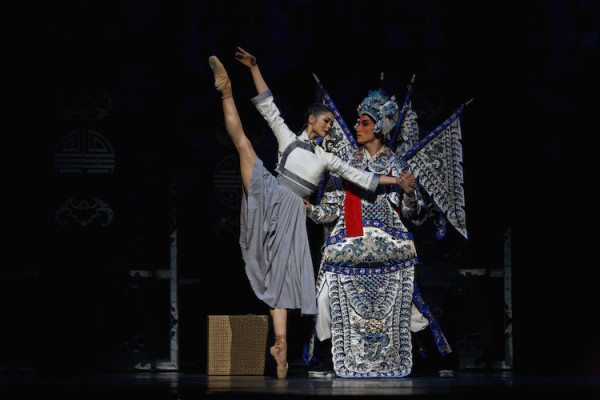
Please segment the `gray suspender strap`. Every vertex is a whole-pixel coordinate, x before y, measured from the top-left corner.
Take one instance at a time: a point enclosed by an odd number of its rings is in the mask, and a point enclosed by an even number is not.
[[[280,174],[304,186],[309,189],[313,192],[317,189],[317,185],[305,180],[292,172],[284,168],[288,157],[291,152],[297,148],[301,148],[315,154],[315,150],[313,145],[307,142],[296,140],[287,147],[282,154],[281,159],[275,170]]]

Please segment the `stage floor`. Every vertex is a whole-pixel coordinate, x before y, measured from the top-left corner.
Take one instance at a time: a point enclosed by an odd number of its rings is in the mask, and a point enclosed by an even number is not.
[[[311,379],[304,375],[292,375],[284,380],[269,376],[208,376],[204,374],[179,372],[125,372],[121,373],[107,373],[55,374],[42,376],[34,373],[0,373],[0,398],[7,400],[29,398],[42,399],[46,397],[87,399],[92,398],[115,399],[196,399],[209,396],[250,397],[259,398],[289,396],[296,398],[309,397],[363,397],[367,396],[407,398],[485,398],[491,396],[495,398],[515,398],[519,396],[533,396],[574,397],[578,399],[600,399],[600,377],[586,376],[516,376],[510,372],[456,372],[453,378],[441,378],[436,375],[411,376],[398,379]]]

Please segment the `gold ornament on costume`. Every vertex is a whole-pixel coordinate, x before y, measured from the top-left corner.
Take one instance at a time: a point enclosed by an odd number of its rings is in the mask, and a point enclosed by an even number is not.
[[[368,319],[365,323],[365,330],[371,333],[377,333],[381,331],[383,327],[381,320],[380,320],[372,318]]]

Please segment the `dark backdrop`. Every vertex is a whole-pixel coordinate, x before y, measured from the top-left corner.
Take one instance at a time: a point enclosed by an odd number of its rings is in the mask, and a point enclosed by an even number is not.
[[[595,119],[597,112],[598,1],[445,2],[441,1],[226,1],[48,1],[10,11],[5,79],[10,89],[4,134],[9,137],[6,153],[7,247],[2,269],[4,329],[0,345],[3,365],[42,368],[52,366],[102,368],[103,362],[142,353],[137,362],[166,356],[167,287],[156,271],[169,269],[169,243],[175,211],[180,289],[180,355],[183,366],[202,366],[206,343],[204,320],[208,314],[267,313],[247,284],[238,244],[240,191],[236,155],[224,131],[220,102],[207,60],[211,54],[219,56],[229,71],[244,127],[267,166],[273,168],[277,144],[249,100],[255,93],[249,72],[232,57],[238,44],[256,55],[286,121],[298,131],[305,107],[315,99],[313,73],[317,74],[351,127],[357,105],[384,73],[386,89],[403,100],[411,74],[417,74],[412,97],[423,135],[433,129],[463,103],[474,98],[463,114],[464,183],[469,241],[450,229],[445,239],[436,241],[431,223],[417,230],[421,280],[455,347],[468,349],[465,325],[502,318],[501,290],[483,294],[489,282],[463,276],[458,270],[502,271],[505,233],[511,231],[515,369],[553,373],[597,371],[600,352],[594,329],[596,261],[592,249],[596,222]],[[93,138],[84,166],[60,157],[81,137]],[[491,330],[475,326],[479,344],[497,341],[498,324]],[[474,302],[483,299],[496,309],[465,319]],[[316,259],[320,240],[318,227],[310,226]],[[101,170],[96,152],[108,157],[109,171]],[[294,315],[291,320],[306,329],[306,318]]]

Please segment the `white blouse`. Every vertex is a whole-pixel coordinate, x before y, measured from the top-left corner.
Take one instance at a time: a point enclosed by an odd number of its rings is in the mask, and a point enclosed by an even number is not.
[[[275,135],[278,143],[278,164],[276,168],[278,175],[277,179],[279,183],[285,185],[300,196],[305,197],[315,192],[325,171],[328,170],[357,185],[368,191],[374,192],[378,186],[381,175],[368,172],[349,166],[348,163],[333,154],[327,152],[321,147],[308,139],[308,135],[305,130],[299,136],[289,129],[274,102],[272,92],[268,90],[251,99],[253,103],[264,118]]]

